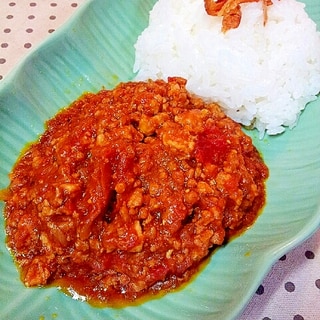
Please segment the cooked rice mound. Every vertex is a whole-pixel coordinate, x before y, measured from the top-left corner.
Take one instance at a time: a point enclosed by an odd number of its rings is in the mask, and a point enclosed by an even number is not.
[[[299,115],[308,102],[315,100],[320,90],[320,35],[316,28],[316,24],[310,19],[305,11],[305,5],[294,0],[275,0],[267,9],[268,20],[264,27],[263,18],[262,1],[255,3],[248,3],[241,5],[242,18],[239,28],[221,32],[221,17],[209,16],[205,11],[203,1],[197,0],[158,0],[150,14],[149,25],[140,36],[135,44],[136,54],[134,69],[137,73],[136,80],[164,78],[171,76],[182,76],[188,80],[187,89],[192,92],[212,101],[218,102],[232,119],[244,125],[258,128],[262,137],[265,132],[271,135],[283,132],[286,127],[292,128],[296,125]]]

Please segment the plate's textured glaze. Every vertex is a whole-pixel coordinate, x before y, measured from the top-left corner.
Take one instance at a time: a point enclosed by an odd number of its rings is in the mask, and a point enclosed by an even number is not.
[[[23,286],[11,257],[5,245],[4,222],[1,214],[0,241],[0,318],[13,320],[36,319],[89,319],[234,319],[244,307],[274,262],[290,249],[312,234],[319,227],[320,217],[320,99],[307,107],[295,129],[279,136],[259,140],[257,132],[249,132],[270,169],[270,177],[267,183],[267,203],[262,214],[251,229],[214,254],[210,261],[194,281],[179,291],[137,306],[118,309],[105,308],[101,309],[94,308],[83,302],[74,300],[55,288],[28,289]],[[134,60],[134,44],[138,35],[147,24],[149,11],[156,0],[92,0],[87,2],[69,22],[29,55],[2,83],[0,89],[0,189],[8,185],[8,173],[25,144],[36,139],[43,130],[45,121],[85,91],[97,91],[103,86],[110,88],[119,82],[133,79],[132,68]],[[308,13],[320,25],[320,3],[316,0],[304,0]],[[4,208],[1,202],[0,211]]]

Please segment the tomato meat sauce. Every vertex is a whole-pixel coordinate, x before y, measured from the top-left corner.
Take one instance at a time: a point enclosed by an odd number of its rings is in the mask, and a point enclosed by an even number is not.
[[[86,94],[48,121],[46,130],[36,143],[31,145],[19,159],[10,174],[10,186],[1,195],[6,204],[5,211],[7,243],[21,271],[21,279],[27,287],[54,284],[83,297],[91,303],[111,306],[133,302],[144,296],[172,290],[189,280],[212,250],[252,224],[265,201],[265,181],[268,176],[268,170],[250,138],[243,133],[240,126],[225,115],[215,103],[207,103],[186,91],[186,80],[173,76],[166,81],[131,82],[119,84],[115,89]]]

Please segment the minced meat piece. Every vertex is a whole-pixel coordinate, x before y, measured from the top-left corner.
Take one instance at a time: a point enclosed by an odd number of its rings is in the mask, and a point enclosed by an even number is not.
[[[19,159],[10,175],[11,183],[5,195],[5,210],[7,243],[21,271],[22,280],[26,286],[40,286],[54,283],[85,297],[90,302],[112,305],[125,301],[129,302],[146,295],[173,289],[188,280],[198,269],[199,264],[209,255],[211,249],[222,244],[232,236],[252,224],[265,201],[265,180],[268,175],[268,170],[249,137],[243,133],[240,126],[226,116],[215,103],[207,103],[185,91],[186,80],[180,78],[169,78],[167,82],[160,80],[154,81],[121,83],[113,90],[102,90],[96,94],[90,93],[84,95],[49,121],[45,132]]]

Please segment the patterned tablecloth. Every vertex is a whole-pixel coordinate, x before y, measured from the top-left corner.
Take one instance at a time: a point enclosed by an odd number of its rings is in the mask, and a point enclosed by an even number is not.
[[[320,319],[320,229],[312,237],[284,256],[275,264],[259,287],[241,316],[239,320],[313,320]],[[85,0],[38,0],[34,1],[24,0],[0,0],[0,81],[4,79],[9,72],[19,61],[25,55],[40,42],[45,39],[69,18]]]

